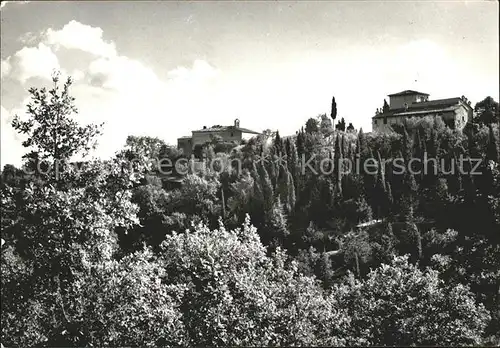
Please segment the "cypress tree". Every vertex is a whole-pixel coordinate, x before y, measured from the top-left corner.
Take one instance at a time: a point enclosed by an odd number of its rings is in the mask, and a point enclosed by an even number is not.
[[[500,142],[498,134],[495,130],[493,125],[489,124],[488,126],[489,130],[488,144],[486,154],[486,159],[489,160],[493,161],[497,163],[500,163]]]
[[[345,134],[342,134],[341,139],[341,143],[342,157],[345,158],[344,154],[346,153],[346,149],[347,149],[346,143]]]
[[[288,190],[288,196],[289,214],[292,213],[295,207],[296,199],[295,191],[294,182],[292,174],[288,171],[287,173],[288,181],[288,186],[287,184]]]
[[[438,144],[437,132],[433,127],[430,131],[430,136],[428,144],[426,148],[428,163],[426,172],[424,172],[424,179],[423,181],[425,186],[432,189],[436,185],[439,178],[439,174],[438,172],[439,166],[437,161],[436,164],[434,160],[438,161],[439,143]]]
[[[412,158],[413,154],[413,142],[412,142],[407,130],[406,126],[402,129],[404,130],[403,134],[402,143],[402,149],[403,157],[406,163]]]
[[[256,164],[253,161],[252,166],[251,175],[254,181],[254,193],[253,195],[254,199],[260,202],[263,202],[264,198],[261,182],[261,178]]]
[[[264,210],[268,210],[272,209],[274,198],[274,192],[272,183],[268,173],[264,165],[261,164],[258,169],[259,169],[259,173],[261,186],[263,195],[263,204]]]
[[[403,185],[402,189],[403,189],[401,200],[401,211],[403,215],[403,221],[413,221],[414,215],[413,216],[416,201],[417,193],[417,189],[418,189],[415,178],[412,172],[407,168],[403,175]]]
[[[361,128],[358,134],[357,145],[357,150],[356,150],[359,157],[362,162],[367,158],[369,154],[367,144],[366,137],[362,129],[363,128]]]
[[[334,154],[334,167],[333,176],[334,174],[337,195],[341,196],[342,194],[342,172],[341,161],[343,157],[341,140],[339,134],[337,134],[336,138]]]
[[[383,107],[382,111],[383,109],[383,113],[384,113],[388,112],[390,108],[385,98],[384,100]]]
[[[349,159],[351,161],[355,160],[354,159],[352,148],[352,144],[347,144],[347,150],[346,148],[345,158]]]
[[[286,159],[289,161],[288,167],[292,175],[295,186],[295,188],[298,192],[299,188],[299,178],[301,175],[301,166],[297,149],[294,143],[292,141],[291,144],[291,150],[290,157]]]
[[[304,138],[305,136],[302,128],[301,130],[297,136],[297,143],[296,148],[297,146],[297,152],[299,156],[303,156],[305,153],[305,140]]]
[[[472,168],[472,164],[470,159],[468,159],[464,166],[464,176],[463,180],[462,180],[464,193],[466,200],[473,202],[475,199],[476,193],[476,189],[474,179],[471,172]]]
[[[276,189],[277,191],[277,195],[282,203],[284,207],[287,212],[290,210],[288,202],[288,183],[288,171],[284,165],[280,165],[279,168],[279,172]]]
[[[362,176],[363,178],[363,186],[366,199],[369,204],[372,208],[376,208],[378,203],[375,197],[376,175],[373,174],[374,170],[373,166],[367,166],[366,171],[364,169],[364,163],[371,163],[369,164],[377,163],[374,158],[373,153],[371,149],[369,149],[366,155],[362,155],[361,162],[361,170],[363,170]]]
[[[334,95],[332,98],[331,113],[331,117],[334,121],[336,119],[337,113],[337,106]]]
[[[384,192],[386,191],[385,178],[385,170],[383,162],[379,151],[377,151],[377,158],[378,172],[377,170],[378,177],[377,181],[380,187],[383,191]]]
[[[386,188],[387,188],[386,192],[387,194],[388,210],[390,213],[393,203],[394,205],[394,198],[393,198],[391,185],[389,181],[387,181],[386,184]]]
[[[381,157],[379,152],[377,150],[377,162],[378,168],[376,176],[374,191],[374,203],[376,203],[378,207],[377,212],[378,217],[383,216],[386,212],[388,204],[387,201],[387,196],[385,175]]]
[[[285,153],[287,160],[288,161],[291,155],[291,142],[290,137],[287,137],[285,141]]]
[[[286,214],[285,214],[281,200],[277,196],[277,198],[272,204],[271,209],[267,210],[269,226],[272,230],[272,234],[275,240],[278,240],[282,244],[284,238],[289,235],[289,230],[288,230]]]
[[[269,161],[265,166],[267,170],[268,175],[271,182],[272,187],[275,188],[277,187],[278,183],[279,168],[277,168],[277,156],[273,156],[273,160]]]
[[[283,147],[283,143],[278,131],[276,131],[276,133],[274,141],[274,146],[275,154],[279,156],[283,155],[284,151]]]
[[[403,235],[403,245],[400,246],[401,251],[404,253],[409,252],[414,262],[422,258],[422,240],[420,232],[417,226],[414,222],[406,222],[405,226],[402,231]]]

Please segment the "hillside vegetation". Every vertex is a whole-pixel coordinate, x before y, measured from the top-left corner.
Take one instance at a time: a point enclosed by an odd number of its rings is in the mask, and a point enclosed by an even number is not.
[[[279,133],[266,132],[235,148],[207,144],[202,151],[203,161],[194,167],[176,149],[155,138],[130,136],[122,150],[109,160],[89,159],[74,163],[74,155],[84,155],[94,147],[101,131],[99,125],[81,126],[75,120],[75,102],[70,94],[71,80],[61,83],[55,75],[52,90],[31,88],[32,101],[28,108],[29,119],[13,119],[14,128],[29,139],[23,143],[27,150],[23,167],[4,166],[1,185],[2,220],[1,281],[1,341],[4,346],[284,346],[395,345],[496,345],[500,340],[500,153],[498,103],[487,98],[476,107],[479,116],[462,131],[449,129],[440,119],[423,119],[407,123],[389,133],[368,133],[343,125],[335,128],[327,115],[309,119],[294,136],[282,138]],[[172,185],[172,177],[181,179],[181,184]]]

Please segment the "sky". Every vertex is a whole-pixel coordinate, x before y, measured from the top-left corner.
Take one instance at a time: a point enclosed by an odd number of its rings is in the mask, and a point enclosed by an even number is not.
[[[245,2],[219,1],[176,2],[120,1],[22,1],[1,3],[1,167],[8,163],[18,165],[27,150],[20,145],[23,139],[10,125],[15,114],[25,118],[30,87],[51,87],[50,77],[55,68],[75,80],[71,90],[79,112],[75,117],[81,123],[105,123],[95,156],[106,158],[124,146],[127,135],[149,135],[175,145],[176,139],[204,126],[232,124],[237,117],[242,127],[258,131],[266,129],[279,130],[281,135],[294,134],[311,117],[330,112],[332,95],[336,98],[338,116],[366,131],[371,131],[371,118],[389,94],[408,89],[429,93],[431,99],[465,96],[474,104],[488,96],[499,99],[499,5],[497,1],[249,1]]]

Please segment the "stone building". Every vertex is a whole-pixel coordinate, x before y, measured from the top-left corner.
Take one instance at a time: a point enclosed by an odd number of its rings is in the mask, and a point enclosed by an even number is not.
[[[463,129],[467,122],[471,121],[473,114],[473,109],[470,102],[464,96],[460,97],[435,100],[429,100],[429,94],[410,90],[406,90],[401,92],[389,95],[390,100],[389,107],[384,110],[377,110],[376,114],[372,119],[372,127],[373,131],[385,131],[390,130],[392,125],[397,124],[402,124],[407,120],[412,118],[435,117],[441,117],[446,124],[451,128],[458,129]]]
[[[218,136],[223,142],[239,144],[248,135],[257,135],[261,133],[240,127],[240,123],[239,119],[235,119],[234,124],[235,125],[227,126],[216,125],[208,128],[203,126],[203,129],[192,131],[192,135],[178,138],[178,149],[182,149],[184,154],[187,156],[191,156],[193,150],[196,145],[202,145],[213,140]]]

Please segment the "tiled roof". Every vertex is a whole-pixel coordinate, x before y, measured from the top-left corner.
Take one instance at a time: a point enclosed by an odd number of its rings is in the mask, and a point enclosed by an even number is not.
[[[257,132],[244,128],[232,126],[211,126],[213,127],[206,128],[199,130],[195,130],[192,132],[213,132],[232,131],[240,131],[244,133],[259,134],[261,133]]]
[[[414,109],[418,108],[437,107],[437,106],[444,107],[458,104],[461,100],[461,98],[457,97],[453,98],[449,98],[436,100],[432,100],[423,102],[415,103],[409,105],[409,108]]]
[[[380,118],[396,116],[419,115],[423,114],[440,112],[449,111],[456,109],[460,105],[467,105],[466,103],[462,103],[462,99],[457,97],[455,98],[450,98],[430,101],[424,102],[413,103],[408,105],[408,109],[402,108],[395,109],[391,109],[384,113],[378,114],[372,118]]]
[[[412,95],[416,94],[429,96],[429,94],[412,90],[407,90],[400,92],[388,95],[389,97],[392,96],[397,96]]]

